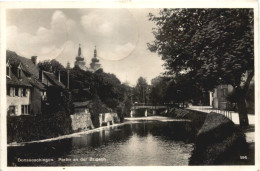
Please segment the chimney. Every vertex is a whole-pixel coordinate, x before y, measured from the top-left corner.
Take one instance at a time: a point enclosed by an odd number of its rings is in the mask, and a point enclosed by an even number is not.
[[[43,74],[41,69],[39,69],[39,78],[42,83],[42,74]]]
[[[32,56],[31,59],[31,60],[36,66],[37,62],[37,56]]]
[[[60,71],[58,71],[58,78],[59,82],[61,82],[60,79]]]

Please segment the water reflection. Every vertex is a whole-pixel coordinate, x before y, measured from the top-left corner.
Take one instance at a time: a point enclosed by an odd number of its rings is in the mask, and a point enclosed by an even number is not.
[[[31,144],[21,147],[8,147],[8,165],[27,166],[43,166],[47,165],[54,166],[63,166],[70,165],[74,166],[101,165],[109,166],[122,165],[133,165],[137,166],[148,165],[187,165],[189,156],[192,149],[190,123],[188,122],[157,122],[146,121],[139,123],[131,123],[116,127],[111,127],[95,132],[88,134],[84,134],[80,136],[71,138],[48,142]],[[50,162],[18,162],[18,158],[26,159],[45,158],[54,159]],[[60,161],[61,158],[72,159],[67,161]],[[100,161],[91,161],[95,159]]]

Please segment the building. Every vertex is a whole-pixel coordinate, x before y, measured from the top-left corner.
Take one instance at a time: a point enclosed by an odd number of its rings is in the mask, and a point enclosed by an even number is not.
[[[210,92],[210,106],[211,106],[216,109],[227,110],[225,109],[234,110],[235,106],[235,104],[231,104],[227,99],[228,95],[231,95],[234,89],[231,85],[219,85],[212,91],[214,92]],[[254,113],[254,105],[255,107],[254,98],[254,78],[253,78],[250,83],[249,90],[250,93],[246,99],[246,103],[249,113]],[[248,76],[248,72],[247,71],[242,79],[242,83],[245,82],[245,81]]]
[[[86,66],[86,62],[84,61],[84,57],[82,56],[80,44],[79,43],[78,54],[76,57],[76,60],[74,64],[75,67],[79,67],[81,69],[85,71],[89,70],[88,69]]]
[[[58,73],[58,78],[56,77],[54,73],[49,72],[45,71],[41,71],[41,74],[40,79],[43,84],[47,87],[54,86],[61,88],[59,89],[64,89],[66,88],[64,84],[60,81],[60,73]]]
[[[41,114],[41,106],[42,96],[45,91],[45,87],[39,80],[39,69],[36,64],[37,60],[37,56],[34,56],[30,59],[22,57],[11,51],[6,51],[6,66],[7,100],[7,115],[12,116],[33,114],[32,115]]]
[[[220,85],[216,87],[213,91],[214,92],[209,94],[211,94],[210,100],[211,99],[212,102],[211,103],[213,107],[213,108],[217,109],[221,109],[222,110],[230,108],[228,106],[229,104],[227,98],[228,94],[229,94],[233,91],[233,87],[230,85]]]
[[[80,44],[79,43],[78,54],[76,58],[76,60],[74,64],[75,67],[78,67],[83,70],[86,71],[94,72],[102,68],[98,58],[97,57],[97,53],[96,46],[94,50],[94,55],[92,59],[91,60],[90,67],[88,67],[87,68],[86,63],[83,56],[82,56]]]
[[[49,87],[56,87],[59,91],[54,92],[58,97],[62,96],[62,91],[65,87],[56,77],[53,73],[45,72],[47,71],[40,71],[37,65],[37,56],[33,56],[29,59],[18,55],[15,52],[7,50],[6,55],[6,63],[7,101],[7,116],[33,115],[37,115],[42,113],[44,105],[45,104],[49,103],[48,98],[48,93],[53,95],[53,92],[49,92]]]
[[[92,62],[90,64],[90,71],[94,72],[100,69],[101,69],[101,64],[99,63],[99,59],[97,57],[97,51],[95,46],[94,53],[94,57],[93,55]]]

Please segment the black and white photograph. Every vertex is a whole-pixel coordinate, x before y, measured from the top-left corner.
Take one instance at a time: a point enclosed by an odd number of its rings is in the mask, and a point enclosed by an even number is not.
[[[35,6],[12,8],[9,3],[2,13],[1,27],[4,31],[2,39],[1,74],[5,84],[1,88],[1,127],[1,167],[21,169],[25,167],[53,167],[60,168],[84,166],[190,166],[253,166],[249,170],[257,170],[258,162],[257,129],[258,117],[255,99],[258,68],[256,68],[258,29],[258,19],[257,2],[244,6],[196,7],[178,7],[173,5],[160,7],[125,7],[120,7],[89,7],[84,3],[78,7],[67,6],[41,7]]]

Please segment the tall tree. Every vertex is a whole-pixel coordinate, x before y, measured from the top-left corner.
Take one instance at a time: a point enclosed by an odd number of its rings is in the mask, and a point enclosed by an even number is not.
[[[148,101],[148,97],[149,95],[148,90],[149,92],[149,87],[147,82],[145,78],[141,77],[139,77],[137,81],[137,83],[133,91],[134,97],[134,101],[141,103],[147,103]]]
[[[155,105],[160,104],[164,104],[166,102],[172,101],[174,99],[173,94],[172,92],[168,91],[169,90],[173,90],[173,87],[169,88],[171,84],[170,83],[171,79],[170,81],[169,78],[161,76],[159,76],[154,78],[151,81],[150,101]]]
[[[38,63],[38,67],[42,70],[50,72],[54,72],[55,73],[57,72],[65,69],[63,65],[56,60],[54,59],[50,60],[45,60],[41,62]]]
[[[148,44],[148,48],[153,52],[157,52],[165,62],[166,74],[176,75],[183,73],[189,73],[191,79],[193,79],[195,84],[199,85],[205,90],[210,90],[220,84],[231,84],[239,95],[237,101],[240,124],[242,126],[248,126],[248,119],[245,99],[248,92],[250,82],[254,75],[254,31],[253,33],[254,20],[253,9],[162,9],[158,16],[149,13],[149,20],[154,21],[158,27],[153,29],[153,33],[155,37],[154,41]]]

